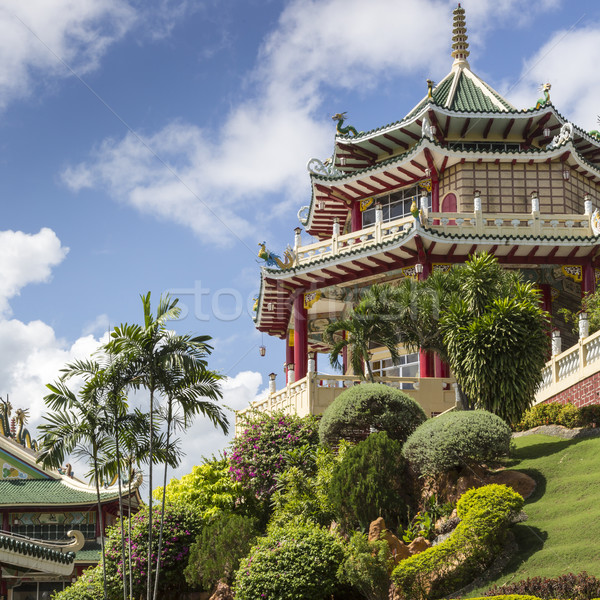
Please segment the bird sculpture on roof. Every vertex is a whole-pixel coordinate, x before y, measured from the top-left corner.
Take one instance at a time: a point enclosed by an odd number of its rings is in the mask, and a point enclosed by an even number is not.
[[[355,137],[359,135],[359,134],[364,132],[358,132],[354,126],[348,125],[345,127],[342,126],[347,117],[347,112],[342,113],[337,113],[331,117],[331,119],[337,121],[336,132],[340,135],[344,135],[351,134]]]
[[[277,266],[281,269],[286,269],[292,267],[294,263],[294,252],[288,247],[284,253],[285,262],[281,260],[280,256],[270,251],[266,247],[266,242],[262,241],[259,245],[260,248],[258,254],[259,258],[265,261],[267,267],[273,267]]]

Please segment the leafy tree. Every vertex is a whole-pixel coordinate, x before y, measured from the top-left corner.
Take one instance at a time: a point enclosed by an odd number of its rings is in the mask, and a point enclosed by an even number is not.
[[[386,284],[372,287],[366,290],[356,306],[348,312],[346,316],[328,325],[324,332],[324,340],[331,344],[330,357],[331,364],[334,368],[341,369],[340,356],[345,348],[349,350],[351,368],[355,374],[365,379],[365,364],[367,368],[369,382],[375,382],[370,363],[371,356],[370,347],[383,346],[389,350],[392,360],[397,361],[399,357],[397,349],[397,335],[391,322],[393,314],[393,288]]]
[[[249,493],[240,482],[234,481],[231,476],[229,463],[226,457],[212,458],[203,460],[202,464],[193,467],[192,472],[183,476],[179,479],[172,479],[164,489],[167,503],[182,503],[193,508],[198,514],[202,521],[207,523],[223,514],[229,514],[234,511],[251,516],[258,516],[258,509],[256,499],[253,494]],[[163,488],[157,488],[154,492],[155,499],[163,496]]]
[[[538,291],[529,283],[521,282],[519,274],[503,270],[494,256],[485,253],[471,257],[459,271],[459,293],[440,320],[450,366],[468,400],[469,405],[484,409],[500,416],[510,423],[516,423],[532,401],[541,380],[541,372],[546,360],[548,345],[546,313],[542,310]]]
[[[254,519],[245,515],[221,513],[209,524],[203,528],[195,543],[191,546],[188,564],[184,572],[187,582],[191,585],[201,585],[203,589],[210,590],[221,579],[230,584],[234,573],[238,568],[240,560],[247,555],[257,536],[257,525]]]
[[[404,462],[401,452],[402,446],[400,442],[389,438],[385,432],[372,433],[366,440],[348,449],[340,463],[334,467],[330,488],[329,496],[335,515],[345,529],[349,530],[359,526],[363,531],[367,531],[371,522],[381,516],[392,528],[396,528],[404,521],[406,513],[406,492],[404,488],[405,474]]]

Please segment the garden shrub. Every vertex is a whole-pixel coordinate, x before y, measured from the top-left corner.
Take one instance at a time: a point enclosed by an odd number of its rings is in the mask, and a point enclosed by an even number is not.
[[[401,595],[412,600],[419,600],[442,597],[464,586],[485,570],[502,547],[512,517],[521,510],[524,501],[520,495],[507,486],[492,484],[468,491],[457,502],[457,514],[462,519],[448,540],[401,561],[392,573],[392,578]]]
[[[312,477],[303,473],[298,467],[292,466],[281,474],[278,478],[275,491],[271,498],[273,512],[268,526],[283,526],[292,522],[303,522],[308,521],[318,525],[329,526],[334,518],[333,508],[329,498],[329,490],[334,468],[343,458],[348,447],[343,441],[336,454],[330,448],[318,447],[316,454],[316,474]]]
[[[570,428],[577,427],[582,425],[581,410],[569,403],[563,404],[556,402],[550,403],[543,403],[532,407],[525,412],[522,418],[515,426],[515,430],[520,431],[525,431],[539,426],[555,424]]]
[[[273,528],[266,537],[259,538],[247,557],[242,560],[235,577],[235,600],[255,600],[266,599],[289,600],[323,600],[331,596],[338,584],[337,570],[344,557],[343,545],[340,539],[326,530],[314,525],[304,524],[296,526],[291,525],[281,528]]]
[[[581,425],[584,426],[595,426],[600,425],[600,405],[595,404],[593,405],[589,405],[582,407],[579,409]]]
[[[314,452],[298,450],[306,446],[316,446],[318,442],[318,418],[311,416],[301,418],[295,415],[285,415],[281,413],[268,414],[258,413],[248,418],[246,430],[232,441],[229,459],[231,476],[236,481],[241,483],[244,488],[252,492],[257,498],[266,499],[275,490],[277,476],[285,470],[292,462],[305,473],[314,473],[315,467]]]
[[[552,578],[535,577],[501,586],[494,586],[486,592],[484,596],[495,596],[499,594],[529,594],[544,600],[554,599],[583,600],[590,600],[600,597],[600,580],[583,572],[576,575],[571,573]]]
[[[404,484],[405,479],[405,464],[401,454],[401,443],[388,437],[385,432],[372,433],[366,440],[347,450],[341,462],[334,467],[329,492],[329,496],[336,518],[346,530],[353,529],[359,526],[363,531],[368,529],[371,522],[381,516],[392,529],[396,529],[406,516],[406,508]]]
[[[431,419],[419,426],[406,442],[402,451],[404,456],[415,470],[423,475],[435,475],[469,463],[481,463],[508,454],[511,440],[511,431],[508,425],[498,416],[483,410],[450,412]]]
[[[501,595],[490,597],[486,597],[472,598],[469,600],[543,600],[535,596],[528,595],[510,594],[505,595]]]
[[[56,592],[52,595],[52,600],[103,600],[104,596],[103,587],[103,580],[101,568],[98,566],[86,569],[83,573],[77,580],[62,591]],[[113,579],[108,582],[108,588],[117,592],[116,582]]]
[[[340,439],[355,441],[363,439],[373,430],[386,432],[390,438],[404,442],[417,426],[426,421],[426,415],[418,403],[404,392],[382,384],[361,384],[350,388],[339,395],[324,413],[319,426],[319,437],[322,444],[337,445]]]
[[[243,515],[222,513],[204,528],[190,549],[188,564],[184,572],[187,582],[191,585],[200,586],[206,590],[210,590],[220,579],[230,583],[233,575],[239,565],[240,560],[247,555],[257,536],[257,525],[255,519]]]
[[[388,600],[390,581],[389,573],[393,563],[390,554],[390,547],[385,540],[370,542],[365,534],[358,532],[353,532],[345,547],[346,556],[339,568],[337,574],[340,581],[348,584],[368,600]]]

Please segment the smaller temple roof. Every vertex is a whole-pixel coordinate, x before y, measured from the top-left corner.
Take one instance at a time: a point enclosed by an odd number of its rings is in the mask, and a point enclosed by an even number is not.
[[[18,510],[19,506],[50,505],[73,505],[90,504],[95,506],[97,500],[95,492],[76,489],[65,484],[63,480],[41,479],[18,479],[14,480],[0,480],[0,506],[11,506]],[[115,491],[100,491],[101,500],[109,500],[119,497]]]

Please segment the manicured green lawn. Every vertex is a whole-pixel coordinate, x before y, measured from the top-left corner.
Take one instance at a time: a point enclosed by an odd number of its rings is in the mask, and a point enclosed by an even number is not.
[[[537,481],[537,489],[524,505],[529,520],[513,527],[520,550],[493,583],[500,585],[509,582],[516,582],[533,576],[554,577],[565,573],[586,571],[591,575],[600,577],[600,438],[580,440],[568,440],[542,435],[533,435],[515,439],[517,449],[515,459],[510,462],[510,468],[526,472]],[[477,597],[490,586],[486,586],[468,595]]]

